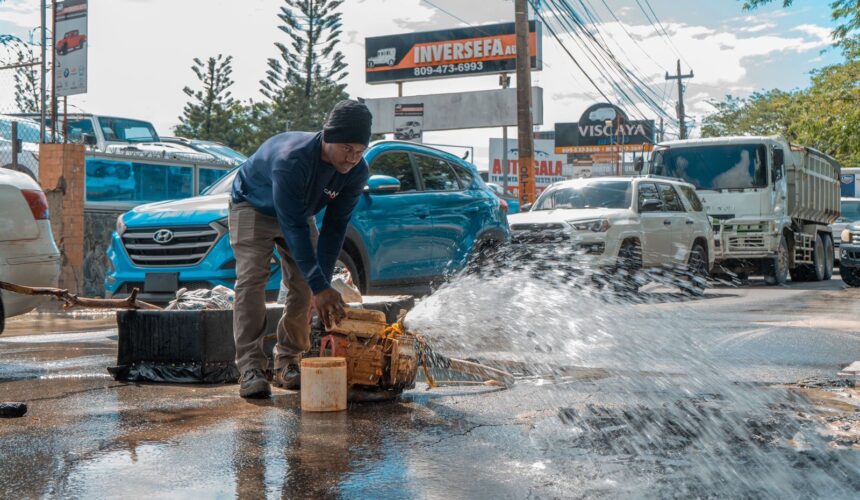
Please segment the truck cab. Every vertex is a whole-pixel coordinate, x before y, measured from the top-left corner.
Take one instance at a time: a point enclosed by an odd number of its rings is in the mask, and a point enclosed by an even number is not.
[[[796,281],[830,279],[833,266],[833,240],[827,226],[839,217],[839,165],[835,160],[815,150],[790,144],[780,136],[747,136],[673,141],[656,146],[645,173],[681,179],[694,185],[714,226],[717,267],[725,272],[743,277],[753,274],[763,274],[769,284],[783,284],[789,275]]]

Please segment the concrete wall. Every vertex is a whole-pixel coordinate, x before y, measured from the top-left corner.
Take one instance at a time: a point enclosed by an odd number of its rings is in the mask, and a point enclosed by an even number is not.
[[[117,217],[126,210],[117,210],[85,209],[84,214],[84,220],[85,234],[83,243],[84,253],[83,267],[84,271],[84,284],[83,293],[87,296],[93,297],[98,296],[104,296],[104,279],[109,263],[106,252],[111,240],[111,235],[115,229]]]

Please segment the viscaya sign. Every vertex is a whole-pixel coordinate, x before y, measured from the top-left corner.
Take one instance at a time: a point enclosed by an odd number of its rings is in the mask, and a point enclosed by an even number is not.
[[[366,50],[366,83],[374,84],[498,73],[514,72],[516,68],[516,42],[514,22],[483,26],[367,38],[365,42]],[[540,24],[530,20],[530,40],[531,66],[533,70],[541,70],[541,49]]]
[[[559,154],[574,153],[608,153],[649,151],[654,147],[654,120],[629,120],[625,112],[619,107],[609,104],[595,104],[586,109],[577,123],[555,123],[555,152]]]

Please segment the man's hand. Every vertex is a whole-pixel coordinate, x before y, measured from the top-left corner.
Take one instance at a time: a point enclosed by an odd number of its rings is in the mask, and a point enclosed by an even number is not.
[[[341,294],[332,288],[328,288],[313,296],[313,304],[326,328],[331,328],[337,324],[346,317],[345,307],[346,305],[342,298]]]

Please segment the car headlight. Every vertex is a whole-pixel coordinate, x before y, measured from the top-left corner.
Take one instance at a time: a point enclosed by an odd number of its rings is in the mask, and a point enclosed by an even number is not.
[[[605,232],[609,229],[611,225],[609,221],[605,219],[596,219],[592,220],[568,221],[568,222],[575,230],[580,231]]]
[[[121,215],[117,217],[116,226],[116,231],[118,235],[122,235],[125,231],[127,228],[123,220],[123,215]]]
[[[847,228],[841,232],[841,241],[844,243],[850,243],[851,239],[851,234],[850,230]]]

